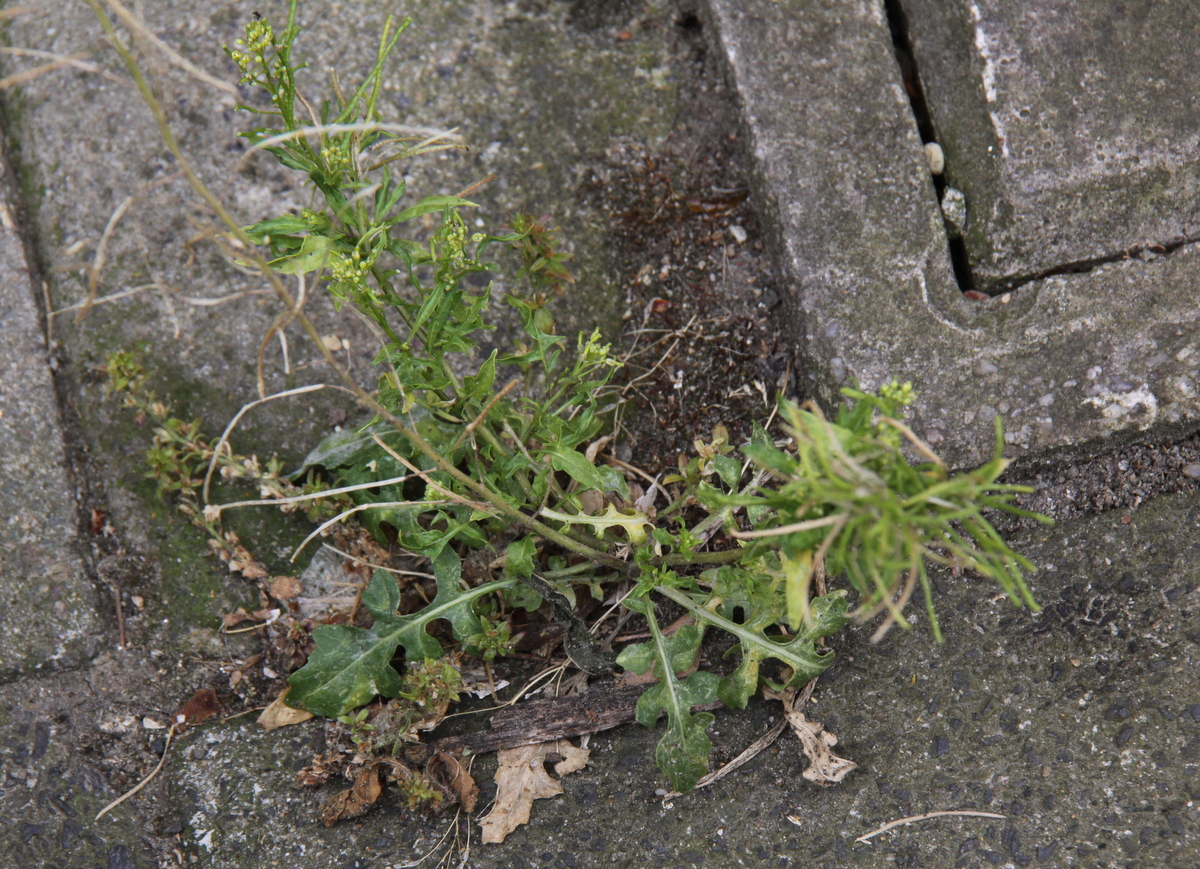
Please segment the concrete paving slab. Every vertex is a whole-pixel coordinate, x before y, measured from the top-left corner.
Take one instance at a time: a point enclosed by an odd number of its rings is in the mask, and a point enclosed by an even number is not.
[[[163,848],[145,822],[145,811],[120,811],[95,821],[97,813],[156,765],[152,745],[165,731],[145,731],[141,722],[153,703],[155,671],[128,657],[102,660],[89,670],[23,678],[0,687],[0,850],[6,866],[53,869],[148,869],[165,865],[158,860]],[[142,743],[135,752],[144,765],[117,770],[105,762],[100,746],[120,735]],[[147,792],[151,799],[164,799],[163,781]],[[105,697],[104,685],[122,685],[117,697]],[[133,675],[141,685],[135,694],[126,693]]]
[[[1134,438],[1147,431],[1181,431],[1200,420],[1200,369],[1194,345],[1200,310],[1200,264],[1190,247],[1171,255],[1111,264],[1084,275],[1059,276],[991,300],[966,300],[954,280],[931,175],[895,60],[882,3],[821,3],[709,0],[709,20],[742,110],[761,212],[774,233],[781,270],[791,284],[787,294],[809,394],[829,404],[837,400],[837,388],[853,379],[874,388],[894,377],[911,381],[922,395],[913,410],[918,433],[957,464],[978,463],[991,453],[994,415],[1003,417],[1009,455],[1080,454],[1105,438]]]
[[[86,568],[78,536],[74,487],[68,469],[57,397],[33,285],[16,221],[23,214],[14,196],[16,185],[0,145],[0,336],[0,505],[0,595],[6,603],[0,611],[0,682],[30,673],[80,666],[88,661],[101,643],[97,590]]]
[[[984,290],[1064,264],[1111,256],[1140,244],[1163,244],[1195,234],[1200,224],[1200,142],[1196,121],[1200,108],[1194,62],[1200,47],[1200,26],[1191,3],[1117,4],[1069,0],[1049,3],[1038,0],[903,0],[913,52],[938,140],[946,154],[946,181],[966,194],[969,220],[964,237],[975,285]]]

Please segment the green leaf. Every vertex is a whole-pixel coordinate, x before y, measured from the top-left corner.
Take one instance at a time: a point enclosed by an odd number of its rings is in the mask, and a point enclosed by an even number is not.
[[[733,634],[741,643],[742,662],[734,672],[722,680],[718,690],[721,701],[731,707],[742,708],[757,689],[760,662],[768,658],[774,658],[788,665],[795,672],[786,684],[790,686],[802,684],[818,676],[828,668],[834,657],[833,652],[817,650],[815,639],[833,634],[849,621],[848,604],[844,591],[837,591],[815,599],[810,604],[811,622],[804,624],[794,637],[787,639],[765,636],[763,630],[780,621],[782,604],[776,595],[742,603],[751,611],[746,621],[740,624],[703,608],[682,591],[660,586],[656,590],[687,609],[702,623],[707,623]]]
[[[681,681],[675,674],[692,666],[699,651],[703,630],[695,625],[685,625],[669,638],[661,633],[652,605],[643,600],[626,600],[627,605],[646,616],[652,641],[624,650],[617,662],[635,672],[645,672],[652,664],[661,680],[640,696],[635,709],[636,720],[644,726],[653,727],[662,713],[668,715],[667,731],[656,748],[656,761],[677,792],[688,793],[707,770],[711,743],[705,732],[715,718],[710,712],[692,713],[691,706],[712,702],[716,695],[718,679],[713,673],[698,671]]]
[[[504,569],[505,575],[516,579],[525,579],[531,576],[534,568],[533,557],[537,546],[532,536],[525,536],[509,544],[506,548],[506,557]]]
[[[667,702],[678,702],[679,711],[673,715],[668,712],[668,729],[657,745],[655,754],[657,765],[668,777],[674,789],[682,793],[690,792],[701,777],[707,773],[711,743],[706,731],[715,719],[714,714],[707,712],[692,713],[689,706],[712,701],[718,677],[713,674],[699,670],[677,685],[677,697],[670,701],[665,698],[668,689],[665,681],[649,689],[639,699],[638,708],[667,708]]]
[[[294,235],[305,233],[311,228],[309,221],[297,216],[288,214],[265,220],[251,226],[244,227],[244,231],[258,244],[266,244],[269,237],[279,235]]]
[[[442,212],[448,207],[478,207],[476,203],[455,196],[445,195],[436,195],[427,197],[396,215],[388,222],[392,224],[405,222],[421,215],[434,212]]]
[[[556,444],[553,449],[549,450],[546,454],[555,470],[564,472],[586,489],[601,491],[604,481],[595,466],[588,460],[586,456],[574,449],[566,448],[560,444]]]
[[[460,641],[481,630],[471,607],[472,600],[512,584],[513,580],[501,580],[464,591],[459,585],[461,562],[448,546],[433,563],[439,591],[433,601],[417,613],[399,617],[400,594],[396,581],[387,571],[377,570],[362,597],[362,604],[376,620],[370,629],[331,624],[318,627],[312,632],[316,647],[305,666],[290,677],[289,705],[327,717],[338,717],[372,700],[375,696],[398,697],[402,687],[401,677],[390,664],[399,646],[403,646],[408,661],[442,657],[443,650],[437,640],[428,634],[425,627],[436,618],[448,619]]]
[[[653,643],[640,643],[628,646],[621,651],[617,658],[618,665],[630,672],[643,676],[654,665],[656,658],[656,651]]]
[[[478,372],[475,376],[468,375],[463,378],[463,386],[464,398],[471,401],[483,402],[489,395],[495,379],[497,351],[493,349],[492,353],[479,368]]]
[[[601,466],[596,468],[601,481],[601,492],[615,492],[627,501],[630,500],[627,483],[623,475],[614,468],[607,466]]]
[[[334,241],[326,236],[316,235],[308,235],[304,239],[299,252],[293,255],[273,260],[268,264],[276,271],[285,274],[299,275],[314,271],[326,265],[334,251]]]
[[[718,455],[712,459],[714,469],[722,481],[731,490],[736,491],[741,477],[742,469],[742,463],[738,460],[731,457]]]
[[[327,435],[304,459],[299,469],[290,475],[291,480],[300,479],[310,468],[319,467],[331,470],[342,467],[360,466],[386,455],[374,439],[375,434],[407,458],[411,451],[398,432],[387,423],[374,422],[358,430],[347,429]],[[423,408],[415,408],[414,417],[423,418],[429,413]]]
[[[752,426],[750,443],[755,445],[769,447],[773,446],[772,440],[765,428],[756,421],[752,421]]]
[[[591,526],[596,534],[603,534],[605,529],[615,527],[622,527],[628,535],[631,543],[638,545],[645,543],[647,538],[646,527],[653,525],[642,512],[634,510],[622,511],[609,503],[604,513],[598,515],[580,514],[567,514],[547,508],[542,508],[541,515],[547,518],[571,524],[582,524]]]

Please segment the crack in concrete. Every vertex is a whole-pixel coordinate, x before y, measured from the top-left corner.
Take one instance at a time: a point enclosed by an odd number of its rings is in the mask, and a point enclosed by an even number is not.
[[[905,89],[918,129],[923,144],[937,143],[937,133],[929,110],[908,29],[907,17],[899,0],[883,0],[896,60],[900,70]],[[964,238],[945,232],[951,265],[957,283],[961,291],[966,292],[975,289]],[[941,202],[947,186],[945,171],[931,175],[936,192],[937,202]]]
[[[1001,280],[987,290],[988,295],[997,295],[1014,290],[1029,283],[1057,275],[1086,273],[1108,264],[1140,258],[1147,253],[1159,256],[1168,256],[1187,246],[1200,241],[1200,233],[1180,236],[1164,241],[1146,241],[1133,244],[1116,253],[1065,263],[1046,268],[1030,274],[1012,276]]]
[[[1200,234],[1184,235],[1167,240],[1137,242],[1113,253],[1059,264],[1031,272],[1015,274],[989,282],[987,286],[975,286],[964,238],[947,233],[947,242],[954,275],[960,291],[979,295],[972,298],[1002,295],[1034,282],[1058,275],[1085,274],[1105,265],[1137,258],[1146,253],[1163,256],[1172,254],[1184,247],[1200,241]],[[921,140],[925,144],[938,142],[937,133],[928,105],[908,26],[908,19],[901,0],[883,0],[896,59]],[[945,172],[931,176],[940,203],[947,186]]]

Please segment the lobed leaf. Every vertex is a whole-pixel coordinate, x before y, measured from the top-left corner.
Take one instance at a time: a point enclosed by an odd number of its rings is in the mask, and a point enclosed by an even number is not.
[[[693,666],[699,652],[704,630],[696,625],[685,625],[668,638],[661,633],[651,604],[643,600],[627,600],[627,605],[646,616],[651,632],[651,641],[626,648],[618,658],[619,665],[638,673],[645,673],[652,665],[661,680],[640,695],[635,711],[636,720],[644,726],[653,727],[664,711],[667,717],[667,731],[656,748],[656,759],[659,767],[668,777],[675,790],[687,794],[707,771],[711,744],[706,732],[715,717],[709,712],[691,712],[693,706],[712,702],[716,697],[718,677],[705,671],[696,671],[681,681],[676,674]]]
[[[456,637],[461,640],[481,629],[471,607],[472,600],[511,585],[513,580],[499,580],[467,590],[460,588],[461,562],[449,547],[433,562],[439,590],[433,602],[415,614],[399,616],[400,593],[395,578],[385,571],[376,570],[361,602],[376,621],[370,629],[339,625],[322,625],[312,632],[316,647],[305,666],[289,677],[288,705],[327,717],[337,717],[371,701],[375,696],[396,697],[402,691],[402,679],[391,663],[398,648],[403,647],[408,661],[442,657],[442,645],[426,631],[429,623],[442,617],[450,621]]]

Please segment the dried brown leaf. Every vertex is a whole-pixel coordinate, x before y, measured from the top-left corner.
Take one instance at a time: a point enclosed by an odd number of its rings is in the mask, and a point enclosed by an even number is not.
[[[262,713],[257,720],[258,725],[268,731],[305,721],[313,717],[312,713],[287,706],[285,700],[290,689],[289,685]]]
[[[547,756],[553,753],[561,758],[554,768],[564,774],[585,767],[590,751],[575,747],[564,739],[551,742],[499,750],[498,755],[499,767],[495,776],[497,787],[496,801],[488,815],[481,819],[482,843],[500,843],[516,828],[528,822],[533,800],[557,796],[563,792],[560,782],[549,775],[545,768]]]
[[[854,762],[836,755],[830,750],[838,743],[836,735],[828,731],[824,731],[821,723],[808,721],[802,712],[786,711],[786,717],[793,730],[802,743],[803,751],[810,761],[810,766],[803,773],[804,778],[820,785],[829,785],[841,782],[844,777],[858,765]]]
[[[215,692],[210,688],[196,690],[194,695],[183,705],[177,714],[175,719],[178,723],[182,717],[183,724],[191,726],[221,714],[222,709]]]
[[[298,787],[311,787],[323,784],[335,775],[341,774],[345,770],[347,763],[346,755],[336,749],[325,754],[314,756],[311,764],[297,772],[296,779]]]
[[[373,764],[358,773],[353,786],[332,796],[322,811],[322,821],[325,826],[332,826],[339,821],[359,816],[366,812],[382,793],[379,767]]]
[[[479,794],[479,789],[475,781],[457,757],[442,751],[436,751],[426,766],[426,774],[435,782],[447,789],[456,796],[458,801],[467,812],[474,812]]]
[[[242,606],[236,610],[222,616],[222,622],[226,628],[232,627],[243,621],[251,619],[250,615]]]
[[[231,571],[240,572],[248,579],[261,579],[269,576],[268,572],[262,564],[249,558],[245,560],[235,558],[231,558],[228,563],[228,566]]]
[[[278,600],[290,600],[299,596],[303,590],[300,582],[295,576],[275,576],[270,583],[270,594]]]
[[[584,768],[587,765],[591,750],[579,748],[565,740],[557,740],[555,751],[561,759],[553,765],[555,773],[561,777]]]

